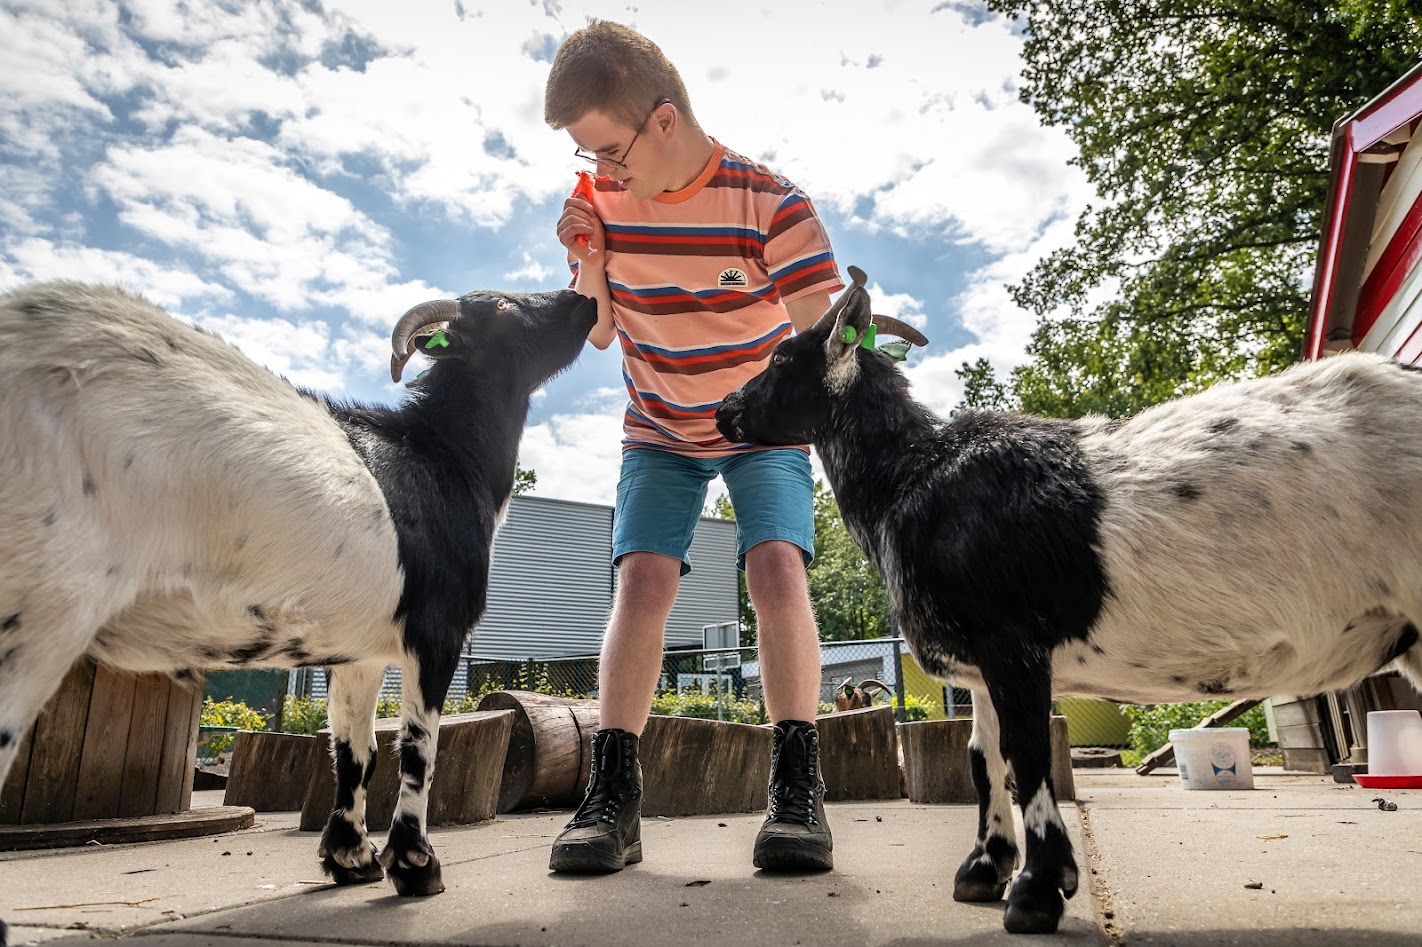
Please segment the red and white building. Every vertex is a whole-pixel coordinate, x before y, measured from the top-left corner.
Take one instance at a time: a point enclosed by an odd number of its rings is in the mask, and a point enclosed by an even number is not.
[[[1331,152],[1331,174],[1303,357],[1310,360],[1338,351],[1355,349],[1383,353],[1408,363],[1422,365],[1422,126],[1422,69],[1419,65],[1366,105],[1335,124]]]

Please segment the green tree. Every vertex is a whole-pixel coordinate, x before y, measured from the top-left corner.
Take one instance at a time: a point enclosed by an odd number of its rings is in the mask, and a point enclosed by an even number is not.
[[[816,610],[821,640],[855,640],[889,635],[891,631],[887,591],[882,578],[850,536],[832,492],[818,480],[814,487],[815,559],[808,572],[810,596]]]
[[[515,495],[520,495],[534,488],[537,482],[537,473],[533,470],[516,467],[514,484],[512,493]]]
[[[815,558],[807,573],[810,598],[815,609],[821,640],[857,640],[891,634],[887,591],[882,579],[849,534],[832,493],[823,483],[816,481],[814,491]],[[742,572],[739,578],[741,619],[746,643],[753,644],[756,636],[756,615],[751,605]],[[734,520],[734,510],[728,498],[723,496],[707,506],[707,515]]]
[[[1076,241],[1042,259],[1012,293],[1016,302],[1040,317],[1027,364],[1013,372],[1012,386],[1024,409],[1063,417],[1096,411],[1118,416],[1223,378],[1270,372],[1298,358],[1328,178],[1328,151],[1332,123],[1379,93],[1422,58],[1422,4],[1408,0],[987,0],[991,9],[1018,18],[1026,32],[1022,96],[1048,125],[1061,126],[1080,149],[1078,162],[1101,198],[1077,220]]]
[[[966,408],[975,408],[993,410],[1010,410],[1016,407],[1016,398],[996,376],[989,362],[984,358],[980,358],[974,363],[964,363],[954,374],[965,383],[964,399],[955,407],[954,411]]]

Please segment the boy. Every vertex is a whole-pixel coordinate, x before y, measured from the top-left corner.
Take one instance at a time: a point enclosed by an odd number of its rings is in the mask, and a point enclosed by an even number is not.
[[[827,237],[808,199],[790,183],[720,145],[696,124],[681,77],[655,44],[631,29],[604,20],[570,35],[554,58],[546,88],[545,121],[570,133],[580,157],[594,164],[599,176],[593,200],[568,198],[556,231],[576,267],[575,288],[598,301],[598,323],[588,338],[600,349],[619,340],[629,403],[624,418],[623,458],[614,517],[614,558],[620,577],[600,660],[600,717],[587,796],[553,846],[549,867],[556,872],[613,871],[641,860],[639,736],[646,722],[660,672],[664,625],[676,597],[679,577],[690,570],[687,554],[711,478],[723,476],[736,514],[740,563],[758,616],[762,683],[774,733],[768,814],[753,847],[756,868],[793,870],[832,867],[832,838],[824,813],[816,727],[820,677],[818,635],[804,571],[813,553],[812,477],[806,448],[757,450],[721,439],[713,420],[719,400],[763,369],[778,340],[815,323],[842,286]]]

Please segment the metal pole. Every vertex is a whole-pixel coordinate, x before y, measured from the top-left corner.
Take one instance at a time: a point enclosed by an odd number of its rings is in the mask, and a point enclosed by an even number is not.
[[[716,671],[714,679],[714,685],[716,690],[717,700],[717,718],[719,722],[724,719],[723,712],[723,698],[721,682],[721,664],[730,662],[725,662],[718,656],[716,663]]]
[[[896,638],[894,642],[895,689],[898,702],[897,719],[901,723],[906,721],[906,691],[904,683],[904,678],[902,656],[902,640]]]

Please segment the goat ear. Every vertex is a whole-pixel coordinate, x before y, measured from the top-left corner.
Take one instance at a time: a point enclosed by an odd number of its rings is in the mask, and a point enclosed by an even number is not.
[[[853,356],[854,350],[860,345],[864,335],[870,328],[872,317],[870,302],[865,286],[867,278],[863,271],[852,265],[847,269],[853,281],[822,319],[822,323],[833,319],[827,342],[828,355],[833,362]]]
[[[453,300],[435,300],[415,306],[402,316],[392,333],[391,377],[393,382],[398,383],[406,363],[417,350],[433,358],[439,358],[453,353],[451,341],[446,332],[451,322],[460,316],[459,304]]]

